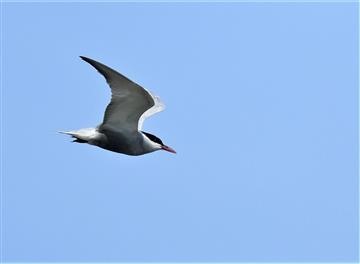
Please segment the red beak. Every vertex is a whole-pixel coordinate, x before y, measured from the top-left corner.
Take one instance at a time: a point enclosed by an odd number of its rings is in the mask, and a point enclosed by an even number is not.
[[[173,149],[165,145],[163,145],[162,148],[163,150],[176,154],[176,151]]]

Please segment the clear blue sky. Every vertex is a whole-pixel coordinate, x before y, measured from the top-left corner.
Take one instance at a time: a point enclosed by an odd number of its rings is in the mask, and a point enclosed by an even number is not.
[[[259,261],[355,261],[358,257],[358,81],[358,12],[356,3],[107,3],[56,4],[52,3],[6,3],[3,12],[3,150],[3,261],[84,261],[173,261]],[[160,96],[167,106],[167,110],[145,121],[144,130],[159,136],[165,143],[177,150],[177,155],[161,151],[138,157],[125,156],[83,144],[70,144],[70,139],[56,131],[95,126],[100,123],[110,92],[104,80],[94,69],[79,59],[78,55],[85,55],[109,65]]]

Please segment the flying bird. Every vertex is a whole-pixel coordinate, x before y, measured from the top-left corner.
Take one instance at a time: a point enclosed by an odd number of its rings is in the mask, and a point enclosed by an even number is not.
[[[176,151],[163,143],[161,139],[156,136],[146,132],[142,131],[142,126],[145,119],[154,114],[164,110],[165,106],[161,101],[159,97],[154,95],[142,87],[116,71],[105,65],[92,59],[82,56],[79,57],[94,67],[99,73],[103,75],[111,89],[111,100],[106,109],[102,123],[94,128],[85,128],[77,130],[60,132],[72,136],[73,142],[90,144],[108,150],[129,155],[141,155],[159,150],[164,150],[169,152],[176,153]]]

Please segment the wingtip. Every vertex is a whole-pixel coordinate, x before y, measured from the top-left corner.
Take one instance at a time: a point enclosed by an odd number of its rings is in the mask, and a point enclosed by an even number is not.
[[[84,56],[80,56],[82,55],[79,56],[82,60],[87,61],[90,59]]]
[[[97,68],[96,65],[98,64],[102,64],[90,58],[83,56],[79,56],[80,58],[94,67]]]

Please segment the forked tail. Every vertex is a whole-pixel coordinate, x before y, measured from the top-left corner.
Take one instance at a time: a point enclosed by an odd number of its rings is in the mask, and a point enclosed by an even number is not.
[[[74,131],[59,131],[59,133],[70,135],[74,140],[71,142],[84,143],[88,143],[88,142],[92,137],[93,136],[95,131],[97,131],[93,128],[85,128],[87,129],[82,129]]]

